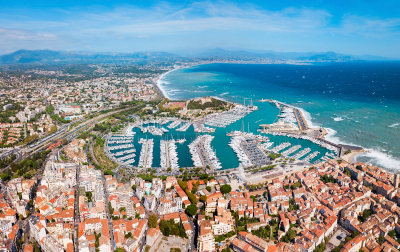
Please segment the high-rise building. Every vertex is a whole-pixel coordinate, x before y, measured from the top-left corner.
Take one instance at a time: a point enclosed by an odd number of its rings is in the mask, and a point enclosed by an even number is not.
[[[394,187],[397,188],[398,188],[400,179],[400,176],[397,172],[394,176]]]

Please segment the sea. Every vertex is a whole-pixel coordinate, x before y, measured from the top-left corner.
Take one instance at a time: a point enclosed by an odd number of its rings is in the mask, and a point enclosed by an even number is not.
[[[337,63],[289,64],[238,64],[220,63],[200,65],[171,71],[161,76],[157,82],[164,95],[172,100],[192,99],[198,97],[211,96],[231,102],[256,105],[260,109],[232,125],[226,127],[223,131],[231,129],[244,129],[255,132],[259,125],[272,123],[277,120],[278,108],[267,102],[260,102],[261,99],[273,99],[283,102],[301,109],[311,127],[325,127],[328,132],[326,139],[336,143],[349,144],[363,147],[367,152],[354,158],[358,161],[367,162],[394,172],[400,170],[400,61],[391,62],[359,62]],[[222,141],[213,141],[218,157],[223,160],[223,168],[231,168],[237,165],[237,161],[228,161],[235,155],[228,145],[229,138]],[[271,141],[281,142],[290,141],[282,137],[272,136]],[[309,145],[304,141],[296,139],[301,142],[302,147]],[[217,129],[216,134],[223,136]],[[313,150],[319,150],[317,145]]]

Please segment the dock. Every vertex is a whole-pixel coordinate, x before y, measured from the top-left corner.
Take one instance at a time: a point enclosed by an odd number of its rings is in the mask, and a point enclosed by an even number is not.
[[[288,105],[278,101],[272,100],[268,100],[272,103],[275,104],[278,108],[282,107],[285,108],[285,107],[293,109],[296,120],[300,131],[305,131],[309,129],[309,127],[306,120],[299,109]],[[269,101],[267,100],[261,100],[264,101]]]
[[[147,168],[151,168],[153,160],[153,148],[154,142],[153,144],[153,139],[145,140],[147,139],[142,139],[138,142],[141,143],[142,143],[142,149],[140,155],[139,163],[138,166],[140,167]]]

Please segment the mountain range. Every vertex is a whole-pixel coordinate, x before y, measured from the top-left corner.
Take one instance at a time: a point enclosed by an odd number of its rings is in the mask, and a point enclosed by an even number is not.
[[[232,51],[219,48],[196,52],[175,51],[174,53],[164,52],[148,52],[126,53],[104,53],[82,52],[72,52],[45,50],[21,50],[8,54],[0,56],[0,64],[4,65],[19,64],[72,64],[119,63],[141,63],[169,61],[185,61],[197,59],[230,60],[245,60],[249,61],[256,60],[288,61],[309,62],[330,62],[367,61],[374,61],[395,60],[393,59],[370,55],[357,56],[341,54],[333,52],[305,52],[307,53],[291,52],[259,51]]]

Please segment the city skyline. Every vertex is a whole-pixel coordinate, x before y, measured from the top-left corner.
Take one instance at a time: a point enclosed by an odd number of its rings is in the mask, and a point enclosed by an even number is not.
[[[172,1],[167,2],[151,1],[145,3],[116,1],[111,4],[105,1],[71,2],[31,3],[27,1],[1,3],[3,7],[0,13],[0,41],[2,45],[0,54],[6,54],[22,49],[34,50],[45,49],[69,51],[116,52],[159,51],[176,52],[203,50],[219,47],[230,50],[252,50],[286,52],[318,52],[333,51],[344,54],[357,55],[368,54],[400,59],[400,52],[398,48],[400,19],[397,12],[400,4],[395,1],[387,1],[378,4],[367,1],[357,1],[350,3],[309,1],[305,4],[300,4],[293,1],[281,1],[277,3],[265,3],[229,1],[176,2]]]

